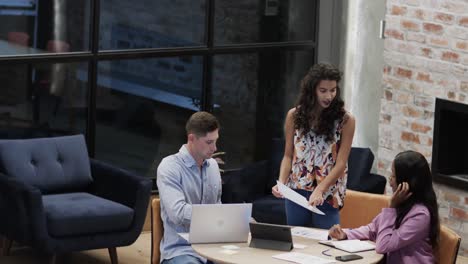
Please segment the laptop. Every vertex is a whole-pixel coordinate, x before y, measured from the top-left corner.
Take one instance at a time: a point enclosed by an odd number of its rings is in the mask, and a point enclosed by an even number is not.
[[[189,242],[193,244],[198,243],[210,243],[247,242],[249,233],[249,225],[252,209],[252,203],[243,203],[241,204],[208,204],[192,205],[192,215],[189,236]]]

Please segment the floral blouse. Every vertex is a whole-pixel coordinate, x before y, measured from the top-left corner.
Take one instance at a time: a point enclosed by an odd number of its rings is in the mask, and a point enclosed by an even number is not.
[[[313,192],[317,185],[321,183],[323,179],[327,176],[335,165],[340,147],[342,130],[344,124],[350,115],[346,114],[342,119],[335,121],[335,126],[334,137],[331,142],[326,142],[326,135],[316,135],[312,129],[305,134],[304,131],[296,129],[294,135],[294,151],[291,171],[286,184],[293,189],[301,189]],[[347,164],[345,170],[338,179],[324,194],[324,199],[335,208],[341,208],[345,197],[347,178]]]

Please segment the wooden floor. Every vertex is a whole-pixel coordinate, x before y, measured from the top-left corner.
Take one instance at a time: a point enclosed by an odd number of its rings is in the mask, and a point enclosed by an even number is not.
[[[119,264],[150,264],[151,248],[151,239],[150,232],[143,232],[135,243],[127,247],[117,248]],[[38,264],[47,263],[50,257],[28,248],[13,247],[11,251],[11,256],[4,257],[0,257],[0,264]],[[107,249],[101,249],[99,250],[95,250],[72,253],[72,254],[61,257],[59,263],[68,264],[106,264],[110,263],[110,260]]]

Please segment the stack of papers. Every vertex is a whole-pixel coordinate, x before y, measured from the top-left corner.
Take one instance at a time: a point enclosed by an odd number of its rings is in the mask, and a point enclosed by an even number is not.
[[[320,264],[337,263],[333,260],[329,260],[329,259],[322,258],[307,254],[294,252],[289,252],[291,253],[286,253],[275,255],[272,257],[274,258],[291,262],[303,264]]]
[[[341,250],[352,253],[357,252],[371,250],[375,249],[375,245],[367,241],[355,240],[342,240],[338,241],[332,240],[328,240],[324,241],[319,241],[320,244],[322,244],[334,247]]]
[[[317,240],[327,240],[328,236],[328,230],[321,230],[308,228],[300,227],[295,227],[291,229],[291,234],[294,236],[304,237],[305,238]]]

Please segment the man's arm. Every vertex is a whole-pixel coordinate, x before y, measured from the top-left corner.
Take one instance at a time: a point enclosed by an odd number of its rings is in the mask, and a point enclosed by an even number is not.
[[[167,161],[163,160],[159,166],[157,172],[157,183],[161,204],[166,210],[169,220],[178,225],[189,225],[191,220],[192,210],[192,205],[186,202],[186,199],[183,190],[180,178],[181,176],[179,171],[177,171],[177,165],[168,163]]]

